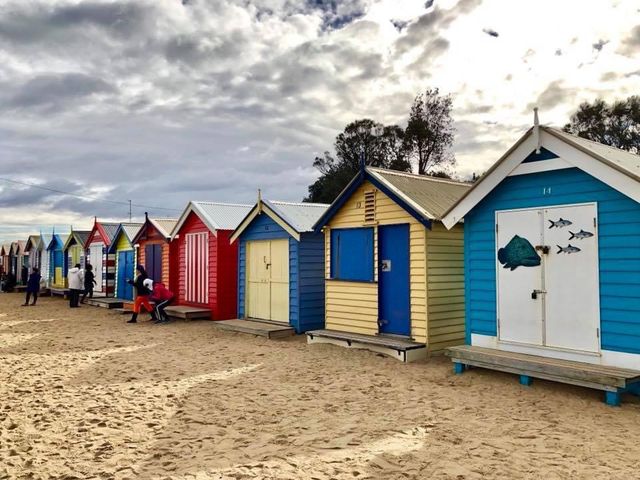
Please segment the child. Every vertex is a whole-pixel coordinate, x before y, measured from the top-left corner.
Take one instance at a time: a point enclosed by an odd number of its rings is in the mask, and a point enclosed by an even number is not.
[[[87,264],[85,268],[84,283],[84,290],[83,295],[81,301],[82,304],[85,304],[87,296],[89,296],[89,298],[93,298],[94,285],[96,285],[95,276],[93,272],[93,268],[91,264]]]
[[[135,268],[138,274],[135,279],[136,280],[127,279],[127,283],[134,286],[136,290],[136,297],[134,303],[132,318],[126,322],[129,323],[137,323],[137,318],[143,306],[151,315],[151,319],[155,321],[155,316],[153,309],[149,303],[149,295],[151,294],[151,290],[144,285],[145,280],[147,280],[148,276],[143,266],[139,265]]]
[[[74,267],[69,269],[67,277],[68,281],[69,289],[69,294],[70,308],[79,308],[79,302],[80,294],[84,288],[84,271],[81,267],[81,264],[77,263]]]
[[[161,282],[153,282],[153,290],[150,299],[155,302],[155,308],[156,318],[155,323],[163,323],[170,322],[164,310],[169,305],[170,305],[174,298],[174,294],[169,290]]]
[[[27,281],[26,296],[25,303],[21,306],[28,306],[32,295],[33,295],[33,301],[31,305],[35,306],[37,301],[38,295],[40,288],[41,276],[39,272],[39,269],[34,267]]]

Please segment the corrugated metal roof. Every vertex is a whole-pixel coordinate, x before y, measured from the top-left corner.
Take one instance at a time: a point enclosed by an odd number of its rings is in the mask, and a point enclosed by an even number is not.
[[[123,230],[127,236],[129,241],[131,241],[136,235],[140,229],[143,225],[142,223],[122,223],[121,225]]]
[[[103,229],[108,238],[109,243],[111,243],[112,242],[120,224],[118,223],[104,223],[100,222],[100,225]]]
[[[168,238],[170,235],[178,220],[176,219],[168,219],[151,219],[150,220],[160,232],[164,236]]]
[[[16,242],[18,246],[18,251],[20,254],[24,253],[24,252],[26,245],[27,242],[24,240],[19,240]]]
[[[194,207],[204,217],[205,223],[209,223],[210,228],[224,230],[234,230],[240,223],[251,209],[253,205],[237,204],[231,204],[212,202],[191,202]]]
[[[397,194],[419,211],[427,218],[433,220],[439,220],[448,209],[458,201],[471,186],[471,184],[425,175],[420,175],[390,170],[367,167],[367,171],[392,189]]]
[[[640,155],[634,154],[624,150],[609,146],[580,137],[552,127],[542,126],[540,128],[560,138],[579,149],[586,150],[587,153],[602,161],[610,163],[611,166],[640,181]]]
[[[84,246],[91,232],[89,231],[74,231],[74,235],[75,235],[80,245]]]
[[[276,201],[268,201],[264,200],[265,204],[268,206],[288,224],[298,232],[300,233],[313,231],[313,226],[325,212],[329,208],[329,204],[309,203],[299,203]]]

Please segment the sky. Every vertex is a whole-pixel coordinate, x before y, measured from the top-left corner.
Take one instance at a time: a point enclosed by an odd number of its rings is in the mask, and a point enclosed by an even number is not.
[[[128,200],[133,202],[133,216],[177,217],[190,200],[254,203],[259,187],[266,198],[299,202],[319,173],[311,166],[315,157],[332,150],[335,137],[347,123],[361,117],[404,126],[414,97],[429,87],[452,96],[454,105],[456,174],[463,179],[484,171],[504,153],[533,122],[532,107],[539,106],[541,123],[562,127],[581,102],[601,98],[611,101],[640,93],[640,3],[636,0],[585,1],[423,0],[0,0],[0,177],[87,197],[79,198],[0,180],[0,241],[23,238],[32,233],[90,228],[94,218],[122,221],[128,219]]]

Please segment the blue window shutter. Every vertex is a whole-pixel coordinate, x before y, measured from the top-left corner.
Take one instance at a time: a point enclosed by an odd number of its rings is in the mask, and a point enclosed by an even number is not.
[[[331,278],[340,280],[363,281],[374,281],[374,269],[373,262],[374,258],[373,243],[373,228],[350,228],[348,229],[337,229],[331,230],[331,253],[330,272]]]

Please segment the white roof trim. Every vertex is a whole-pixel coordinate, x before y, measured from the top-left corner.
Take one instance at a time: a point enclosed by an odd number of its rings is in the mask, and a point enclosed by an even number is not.
[[[276,212],[275,209],[270,206],[268,202],[261,200],[252,208],[250,213],[245,218],[234,232],[230,238],[231,243],[235,242],[246,228],[247,228],[256,217],[262,213],[265,213],[275,222],[294,238],[298,241],[300,241],[300,233],[298,232],[281,217],[281,214]]]
[[[637,180],[581,149],[574,146],[559,136],[551,134],[543,127],[540,132],[540,144],[560,157],[563,161],[582,170],[592,176],[600,180],[634,200],[640,203],[640,190]],[[446,228],[450,229],[521,164],[524,159],[537,147],[531,128],[489,171],[463,198],[446,213],[442,220]]]
[[[217,237],[217,227],[205,213],[201,209],[196,202],[190,201],[189,203],[179,218],[170,235],[172,241],[176,236],[191,212],[194,212],[200,219],[210,230]]]

